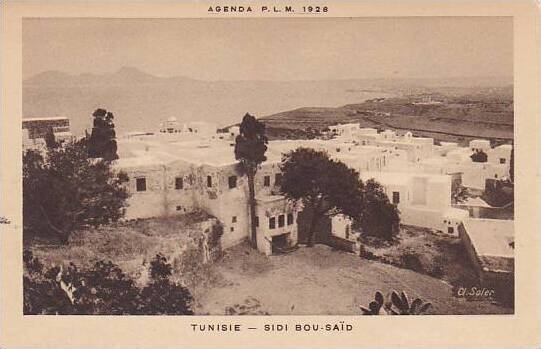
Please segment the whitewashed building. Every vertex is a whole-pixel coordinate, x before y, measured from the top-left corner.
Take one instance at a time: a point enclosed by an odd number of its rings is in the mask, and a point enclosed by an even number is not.
[[[218,218],[223,224],[222,246],[226,248],[235,245],[249,236],[250,230],[247,178],[240,173],[237,162],[234,158],[233,149],[227,142],[212,140],[202,144],[191,142],[182,142],[172,141],[168,138],[152,137],[144,137],[137,139],[118,139],[119,157],[115,164],[116,169],[126,172],[129,179],[126,185],[131,195],[128,201],[125,218],[129,219],[167,216],[202,209]],[[286,248],[297,243],[297,227],[296,222],[298,208],[285,200],[283,196],[276,195],[276,185],[280,180],[278,162],[269,159],[258,172],[256,177],[257,207],[259,225],[258,230],[258,246],[261,251],[268,254],[273,252],[273,240],[278,248]]]
[[[372,178],[381,183],[390,200],[400,209],[402,223],[430,228],[456,235],[458,226],[469,212],[451,207],[452,179],[459,173],[463,185],[483,189],[486,178],[501,178],[508,175],[511,146],[507,145],[492,148],[484,141],[471,143],[469,147],[462,147],[450,142],[435,145],[432,138],[414,137],[410,132],[400,135],[393,131],[380,132],[370,128],[360,128],[358,124],[345,124],[330,128],[338,136],[330,140],[286,140],[269,142],[266,155],[268,159],[259,169],[256,175],[258,248],[267,255],[296,244],[298,237],[297,216],[302,208],[287,201],[279,192],[281,173],[279,165],[284,154],[299,147],[305,147],[325,151],[332,157],[357,170],[363,180]],[[190,123],[180,126],[175,119],[169,119],[167,124],[162,124],[160,129],[166,130],[155,135],[144,134],[118,139],[119,159],[114,166],[127,172],[130,180],[127,185],[131,194],[126,214],[127,219],[171,215],[202,209],[217,217],[224,225],[223,245],[226,249],[250,236],[247,178],[240,173],[234,158],[233,145],[229,137],[216,137],[216,126],[200,123]],[[334,235],[349,240],[356,239],[351,233],[351,223],[346,217],[332,217],[332,231]],[[488,162],[474,163],[470,156],[476,149],[483,149],[488,154]],[[183,130],[180,132],[169,132],[170,128]],[[236,135],[237,129],[230,129]]]

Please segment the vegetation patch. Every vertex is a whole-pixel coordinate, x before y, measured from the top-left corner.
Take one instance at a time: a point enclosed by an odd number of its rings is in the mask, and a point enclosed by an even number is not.
[[[83,267],[90,267],[99,261],[111,261],[118,265],[129,276],[133,278],[140,284],[144,284],[149,280],[148,273],[150,261],[158,254],[165,256],[170,262],[172,266],[172,280],[182,283],[190,287],[200,281],[205,279],[210,275],[205,275],[206,265],[220,257],[221,253],[220,237],[222,233],[222,226],[217,220],[202,211],[174,217],[163,218],[143,219],[116,223],[96,228],[90,227],[76,231],[70,237],[68,245],[52,244],[46,240],[35,238],[26,240],[25,245],[45,266],[54,266],[74,264]]]
[[[192,315],[192,297],[188,289],[182,285],[171,281],[172,268],[165,257],[157,254],[150,263],[149,273],[151,278],[146,285],[140,287],[115,264],[111,262],[98,261],[93,266],[86,268],[80,268],[71,262],[67,267],[58,266],[47,268],[28,250],[23,255],[24,265],[23,283],[24,287],[24,300],[23,304],[24,314],[30,315],[41,314],[52,314],[69,315],[73,314],[92,315],[152,315],[156,314],[173,315]]]
[[[375,260],[435,277],[443,280],[457,287],[469,286],[478,284],[477,277],[473,268],[469,261],[469,257],[459,238],[441,233],[430,229],[403,225],[395,239],[391,241],[385,241],[371,236],[361,235],[362,246],[361,251],[361,257],[371,260]]]

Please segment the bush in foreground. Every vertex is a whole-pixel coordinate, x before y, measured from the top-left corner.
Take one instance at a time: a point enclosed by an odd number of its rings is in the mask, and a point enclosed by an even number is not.
[[[151,315],[157,314],[178,315],[193,315],[192,305],[192,297],[188,289],[170,280],[172,267],[163,256],[158,255],[151,261],[150,272],[151,280],[143,289],[137,287],[134,281],[130,278],[116,265],[111,262],[98,261],[90,269],[80,269],[72,263],[67,268],[59,267],[45,268],[38,259],[34,257],[30,251],[25,251],[23,256],[25,271],[23,278],[24,290],[24,314],[50,314],[123,315],[134,315],[138,314]]]

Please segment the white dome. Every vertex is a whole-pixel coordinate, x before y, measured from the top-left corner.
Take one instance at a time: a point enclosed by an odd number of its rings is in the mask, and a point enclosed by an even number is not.
[[[177,118],[175,117],[170,117],[166,120],[169,122],[176,122],[177,120]]]

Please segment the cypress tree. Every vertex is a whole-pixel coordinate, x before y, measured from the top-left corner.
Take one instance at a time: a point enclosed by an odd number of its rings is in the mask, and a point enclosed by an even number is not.
[[[94,119],[92,132],[90,136],[88,147],[88,156],[91,158],[101,158],[107,161],[118,159],[117,151],[116,134],[114,128],[115,126],[113,121],[114,117],[113,113],[101,108],[97,108],[93,114]]]

